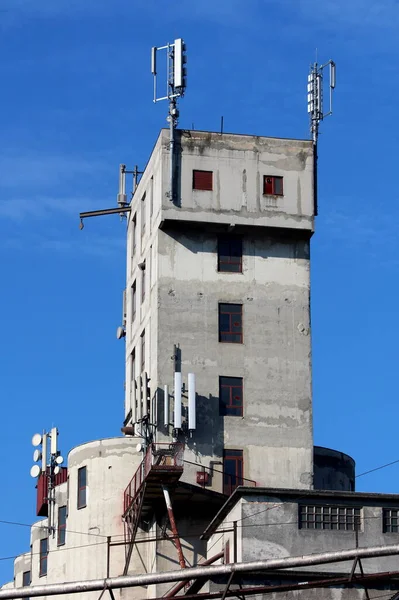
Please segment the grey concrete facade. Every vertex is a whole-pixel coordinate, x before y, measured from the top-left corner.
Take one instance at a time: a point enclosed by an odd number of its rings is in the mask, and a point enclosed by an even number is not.
[[[176,171],[178,198],[172,203],[167,195],[169,158],[167,133],[163,129],[134,196],[128,227],[128,254],[126,304],[126,417],[132,409],[132,421],[138,421],[144,410],[139,403],[136,411],[133,395],[142,395],[139,378],[145,370],[150,378],[152,422],[157,424],[156,438],[158,442],[171,441],[173,426],[164,428],[163,389],[166,384],[173,394],[173,364],[170,359],[175,343],[180,347],[183,382],[189,372],[195,373],[197,385],[197,428],[190,437],[180,434],[179,439],[186,444],[185,459],[203,466],[222,465],[224,449],[243,449],[243,477],[262,485],[283,485],[304,488],[312,488],[313,456],[311,395],[311,353],[309,297],[309,239],[313,229],[313,150],[311,142],[187,131],[178,132],[178,157]],[[218,303],[242,304],[243,315],[243,344],[220,343],[218,336]],[[242,273],[217,272],[217,235],[230,233],[241,236],[243,244]],[[219,380],[221,376],[243,378],[244,408],[243,417],[219,416]],[[193,173],[195,169],[213,172],[213,190],[193,190]],[[263,194],[263,179],[266,175],[283,177],[284,195]],[[132,388],[132,352],[135,356],[136,393]],[[141,356],[143,331],[145,335],[145,358]],[[212,480],[214,489],[219,487],[217,474]],[[142,291],[143,280],[146,287],[144,299]],[[172,409],[168,420],[173,421]]]

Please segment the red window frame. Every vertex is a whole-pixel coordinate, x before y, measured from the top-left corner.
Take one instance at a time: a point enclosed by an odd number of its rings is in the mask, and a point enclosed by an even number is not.
[[[78,478],[77,501],[77,508],[80,509],[87,507],[87,468],[88,467],[84,466],[78,469]]]
[[[46,538],[42,538],[40,541],[39,565],[39,577],[41,577],[47,575],[47,570],[48,548],[48,537]]]
[[[197,170],[193,170],[193,190],[212,191],[213,189],[213,172],[211,171]]]
[[[66,541],[66,524],[67,512],[67,508],[65,505],[58,508],[58,516],[57,539],[57,546],[65,545]]]
[[[242,304],[219,303],[219,342],[226,343],[243,343],[243,323]]]
[[[219,236],[218,241],[218,272],[235,272],[242,273],[242,248],[243,250],[242,238],[230,236]]]
[[[236,416],[243,417],[243,377],[235,377],[219,376],[219,414],[222,416]]]
[[[284,195],[283,190],[283,177],[279,176],[265,175],[263,182],[263,195],[277,195],[282,196]]]
[[[243,450],[236,450],[224,450],[223,455],[223,493],[230,496],[236,488],[244,483],[243,476]]]

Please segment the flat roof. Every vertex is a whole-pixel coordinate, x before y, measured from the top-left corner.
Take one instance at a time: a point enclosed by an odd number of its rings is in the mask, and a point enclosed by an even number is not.
[[[371,492],[353,492],[329,490],[315,490],[280,488],[254,487],[239,486],[228,499],[202,534],[201,539],[208,540],[212,533],[217,529],[228,513],[236,504],[242,496],[277,496],[283,500],[290,500],[299,501],[304,498],[311,499],[322,499],[340,501],[344,500],[351,501],[368,501],[369,505],[373,500],[377,504],[383,504],[394,503],[399,507],[399,494],[369,493]]]

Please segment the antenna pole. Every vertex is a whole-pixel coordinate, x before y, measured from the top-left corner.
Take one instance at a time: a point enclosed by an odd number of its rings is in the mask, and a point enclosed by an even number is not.
[[[308,111],[310,119],[310,133],[314,148],[314,200],[315,204],[314,211],[316,216],[318,213],[318,201],[317,180],[318,158],[318,147],[319,124],[324,118],[332,114],[332,93],[335,87],[336,77],[336,70],[334,61],[330,60],[322,65],[318,65],[317,61],[311,65],[310,72],[308,76],[308,84],[307,88],[308,94],[307,98],[308,102]],[[330,90],[329,97],[329,109],[327,113],[323,113],[323,72],[326,67],[329,67],[329,86]]]
[[[159,47],[153,47],[151,57],[151,70],[154,77],[154,102],[165,100],[169,100],[169,109],[167,119],[169,126],[169,139],[170,169],[169,173],[170,183],[168,196],[171,202],[176,202],[175,175],[175,129],[177,128],[179,113],[177,105],[177,99],[183,96],[186,88],[186,71],[185,67],[186,57],[185,53],[186,47],[182,38],[174,39],[174,43]],[[166,93],[165,97],[157,97],[157,51],[166,50],[167,57],[166,70],[167,68]]]

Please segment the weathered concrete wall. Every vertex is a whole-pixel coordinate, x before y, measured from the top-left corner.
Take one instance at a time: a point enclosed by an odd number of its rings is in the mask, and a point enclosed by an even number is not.
[[[398,534],[383,533],[382,507],[398,506],[399,496],[365,495],[354,493],[324,495],[317,492],[295,497],[295,489],[288,494],[279,494],[275,492],[269,495],[265,493],[244,495],[218,525],[218,531],[231,526],[231,522],[238,519],[238,535],[242,545],[242,561],[248,561],[272,558],[279,558],[331,551],[337,551],[354,548],[356,544],[355,531],[301,529],[298,524],[299,503],[340,506],[352,506],[362,509],[360,529],[358,536],[359,547],[384,545],[397,543]],[[397,570],[397,556],[379,558],[362,560],[364,570],[369,573]],[[348,563],[313,566],[303,570],[321,572],[347,572],[352,566]],[[215,533],[208,541],[208,548],[212,544],[212,540],[218,537]]]
[[[177,206],[172,204],[167,196],[163,193],[162,218],[184,221],[196,221],[214,223],[224,222],[244,225],[313,230],[314,209],[313,198],[313,144],[308,140],[293,140],[252,136],[181,130],[177,132],[177,176],[179,196]],[[192,169],[213,171],[213,191],[192,190]],[[265,175],[284,176],[284,196],[263,196],[263,179]],[[164,157],[163,182],[164,191],[169,189],[169,173],[168,130],[161,130]]]
[[[139,465],[141,457],[135,450],[134,440],[127,438],[110,438],[87,443],[72,449],[68,456],[68,482],[56,487],[55,501],[55,535],[49,537],[49,551],[47,567],[47,575],[39,576],[40,554],[40,540],[48,536],[48,518],[31,525],[31,552],[18,557],[15,562],[15,586],[22,586],[22,573],[30,569],[32,585],[99,578],[106,577],[107,559],[107,536],[112,536],[112,541],[122,541],[124,536],[122,519],[123,505],[123,492]],[[77,509],[77,492],[78,468],[87,466],[87,503],[85,508]],[[123,571],[125,556],[124,546],[111,547],[110,560],[110,576],[119,576]],[[67,506],[66,539],[64,545],[58,547],[58,510],[59,506]],[[145,554],[147,549],[142,545],[131,561],[131,572],[143,573],[142,563],[147,561]],[[89,593],[79,595],[86,600],[99,597],[97,593]],[[143,597],[143,589],[136,589],[131,597]],[[72,599],[75,595],[61,596]]]
[[[254,231],[243,237],[243,273],[218,273],[217,268],[217,233],[202,229],[193,230],[167,226],[159,233],[159,252],[157,381],[160,388],[167,383],[173,389],[173,366],[168,359],[175,343],[180,344],[183,378],[187,384],[187,372],[196,373],[197,401],[197,429],[186,442],[185,459],[209,466],[211,460],[221,461],[224,448],[244,449],[244,477],[256,481],[258,485],[309,488],[312,482],[312,456],[311,359],[309,307],[309,242],[282,237],[273,238],[264,231]],[[218,338],[218,302],[243,303],[243,344],[219,343]],[[219,417],[219,376],[243,376],[244,394],[244,417]],[[165,439],[161,434],[162,426],[157,439]]]
[[[314,451],[314,488],[321,490],[355,491],[355,461],[348,455],[338,451],[323,447],[315,446]]]

